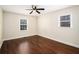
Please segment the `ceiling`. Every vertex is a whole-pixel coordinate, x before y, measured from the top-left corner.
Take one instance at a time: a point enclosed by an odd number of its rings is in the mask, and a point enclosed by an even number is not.
[[[45,8],[45,10],[41,11],[40,10],[41,14],[36,14],[38,13],[34,12],[32,14],[28,14],[31,12],[28,10],[24,10],[26,9],[30,9],[32,5],[0,5],[1,8],[5,11],[16,13],[26,15],[31,15],[38,16],[42,14],[48,13],[49,12],[54,11],[65,8],[70,7],[70,5],[36,5],[38,9],[39,8]]]

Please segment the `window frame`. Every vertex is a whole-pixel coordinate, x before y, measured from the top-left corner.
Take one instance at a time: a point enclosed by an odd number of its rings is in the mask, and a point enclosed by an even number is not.
[[[25,19],[20,19],[20,30],[27,30],[27,20]]]
[[[58,23],[59,28],[60,27],[64,27],[71,28],[72,26],[72,15],[70,14],[67,14],[59,16]],[[63,20],[61,21],[60,17],[64,16],[68,16],[66,15],[70,15],[70,19],[68,20]],[[70,26],[61,26],[61,22],[69,22],[70,24]]]

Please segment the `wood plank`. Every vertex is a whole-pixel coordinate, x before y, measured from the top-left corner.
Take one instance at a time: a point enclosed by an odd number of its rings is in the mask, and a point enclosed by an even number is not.
[[[79,48],[77,48],[67,45],[64,44],[50,39],[36,35],[34,36],[32,36],[21,38],[10,40],[4,41],[1,48],[1,53],[4,54],[17,54],[21,53],[26,54],[78,54],[79,52]]]

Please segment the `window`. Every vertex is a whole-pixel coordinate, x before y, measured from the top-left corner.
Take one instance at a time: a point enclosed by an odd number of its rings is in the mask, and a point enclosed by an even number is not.
[[[60,27],[70,27],[70,15],[66,15],[64,16],[60,16]]]
[[[27,30],[27,20],[23,19],[21,19],[20,22],[20,30]]]

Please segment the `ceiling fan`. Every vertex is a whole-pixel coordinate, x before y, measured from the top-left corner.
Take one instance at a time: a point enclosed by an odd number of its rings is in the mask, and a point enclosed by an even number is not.
[[[38,7],[34,5],[33,4],[31,9],[25,9],[27,10],[31,10],[31,12],[28,14],[32,14],[33,12],[34,11],[35,11],[39,14],[40,14],[39,10],[46,10],[43,8],[36,8]]]

